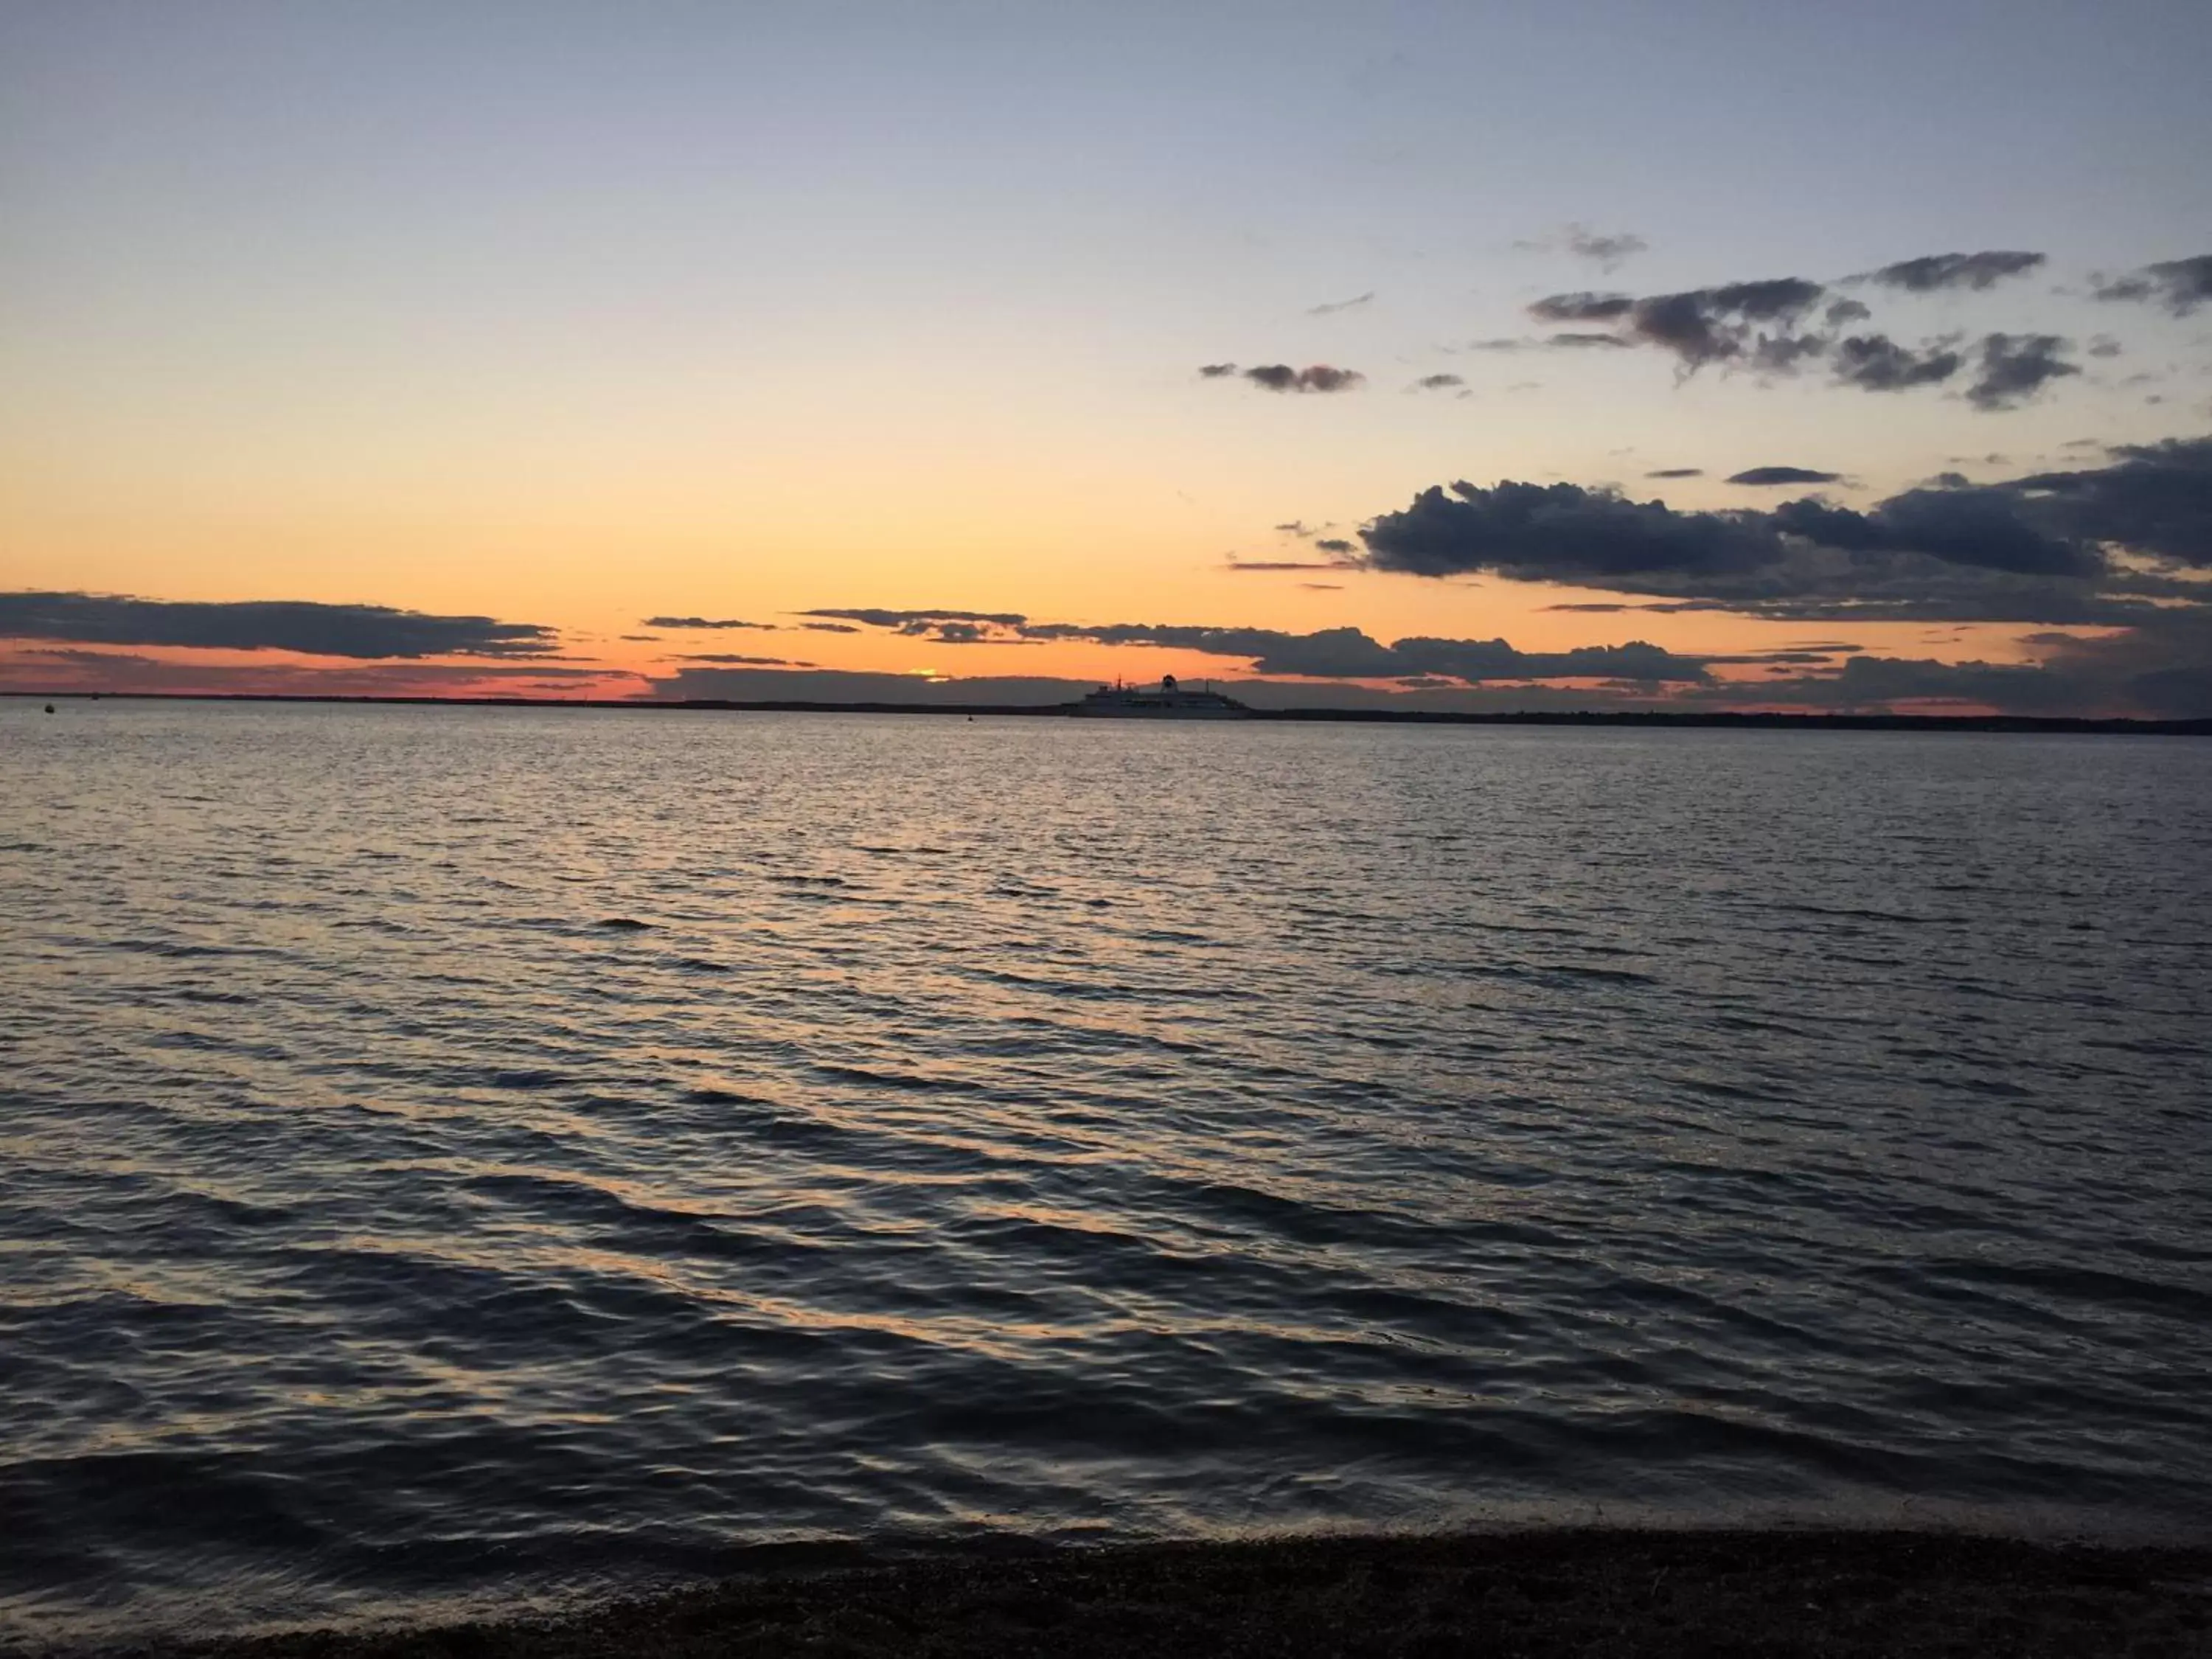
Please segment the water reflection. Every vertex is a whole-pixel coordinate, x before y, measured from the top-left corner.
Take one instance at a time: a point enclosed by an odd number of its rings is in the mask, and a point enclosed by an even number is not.
[[[2197,1192],[2212,947],[2212,746],[1915,735],[1170,727],[505,711],[167,707],[107,701],[61,730],[13,731],[0,827],[0,919],[24,964],[0,1076],[0,1506],[35,1519],[0,1578],[13,1607],[161,1608],[193,1583],[277,1583],[289,1607],[333,1609],[533,1575],[695,1565],[762,1539],[1420,1521],[1520,1505],[2067,1504],[2105,1522],[2197,1515],[2212,1490],[2210,1224]]]

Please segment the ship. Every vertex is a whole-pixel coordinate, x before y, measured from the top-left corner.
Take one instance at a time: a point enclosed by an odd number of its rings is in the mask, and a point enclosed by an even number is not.
[[[1173,675],[1166,675],[1157,686],[1103,686],[1068,707],[1068,712],[1076,716],[1122,718],[1182,719],[1231,719],[1249,717],[1253,711],[1247,706],[1223,694],[1207,690],[1192,690],[1182,688]]]

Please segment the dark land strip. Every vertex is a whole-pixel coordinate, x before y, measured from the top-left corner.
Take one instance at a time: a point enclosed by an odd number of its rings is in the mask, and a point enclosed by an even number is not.
[[[1919,715],[1807,712],[1544,711],[1458,712],[1364,708],[1299,708],[1247,710],[1240,721],[1690,729],[1898,731],[2212,736],[2212,717],[2175,719],[2052,717],[2015,715]],[[930,704],[870,702],[684,700],[417,696],[330,696],[286,694],[143,693],[6,690],[0,696],[28,702],[129,701],[526,708],[538,709],[617,709],[672,712],[731,712],[918,715],[947,717],[1070,717],[1075,704]],[[1209,726],[1238,723],[1208,720]]]

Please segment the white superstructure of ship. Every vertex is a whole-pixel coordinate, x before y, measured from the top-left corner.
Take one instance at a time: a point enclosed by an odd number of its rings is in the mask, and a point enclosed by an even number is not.
[[[1167,675],[1155,686],[1103,685],[1070,707],[1070,713],[1080,716],[1127,718],[1196,719],[1231,719],[1249,717],[1252,711],[1245,705],[1224,695],[1207,690],[1193,690],[1182,687],[1173,675]]]

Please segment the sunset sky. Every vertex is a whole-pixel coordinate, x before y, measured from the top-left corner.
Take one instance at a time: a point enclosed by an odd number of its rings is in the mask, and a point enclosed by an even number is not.
[[[522,0],[22,0],[0,20],[0,688],[1037,701],[1163,671],[1242,684],[1250,701],[1458,707],[1831,707],[2212,715],[2212,15],[2200,0],[1872,0],[1851,6],[1043,4]]]

